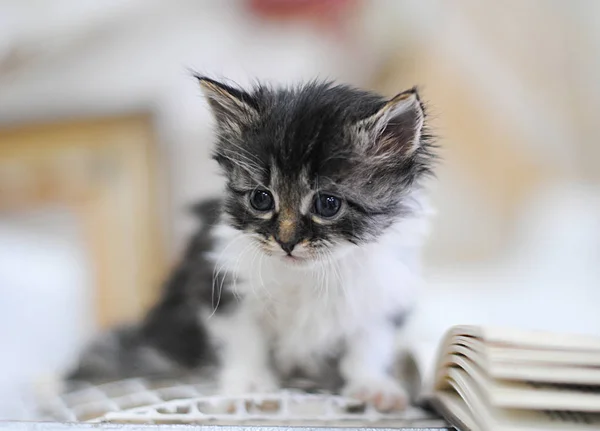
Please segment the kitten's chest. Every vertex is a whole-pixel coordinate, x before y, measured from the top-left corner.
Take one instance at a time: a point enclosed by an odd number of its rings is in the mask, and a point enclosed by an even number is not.
[[[290,286],[289,293],[278,298],[267,300],[262,315],[262,319],[269,331],[275,334],[295,334],[297,338],[303,335],[307,338],[318,339],[320,335],[330,337],[329,333],[343,333],[345,328],[349,328],[348,324],[352,317],[352,313],[344,299],[334,292],[323,294],[313,291],[308,291],[305,285]]]
[[[335,265],[325,265],[303,270],[292,269],[275,261],[264,260],[255,265],[251,262],[241,262],[237,267],[238,282],[235,290],[244,297],[244,306],[248,306],[268,336],[274,351],[289,357],[303,358],[326,355],[337,352],[346,340],[351,339],[356,332],[378,320],[391,318],[411,302],[410,293],[414,279],[408,266],[397,261],[395,250],[388,250],[384,247],[372,247],[372,250],[356,249],[355,253],[338,260]]]
[[[263,305],[260,315],[261,323],[269,335],[273,349],[280,358],[307,360],[311,357],[322,357],[334,353],[338,350],[349,333],[355,330],[357,321],[354,311],[350,309],[343,299],[331,292],[327,295],[307,290],[306,286],[300,285],[290,286],[289,293],[278,301],[274,298]]]
[[[368,259],[364,259],[361,266],[355,265],[341,265],[321,271],[299,271],[281,270],[276,267],[258,274],[247,273],[247,279],[253,287],[247,296],[254,301],[254,310],[260,317],[261,323],[274,341],[275,346],[281,346],[291,350],[296,350],[293,345],[304,350],[322,351],[339,346],[340,342],[370,322],[392,314],[406,301],[406,291],[396,285],[403,282],[399,268],[386,261],[386,271],[379,271]]]
[[[251,285],[251,291],[246,297],[254,301],[254,308],[260,316],[261,323],[277,342],[287,339],[302,340],[305,345],[322,344],[339,337],[353,326],[349,322],[355,313],[349,303],[349,297],[343,293],[347,290],[352,291],[355,296],[357,291],[352,288],[349,275],[331,271],[298,271],[273,265],[260,272],[250,271],[245,273],[245,278]]]

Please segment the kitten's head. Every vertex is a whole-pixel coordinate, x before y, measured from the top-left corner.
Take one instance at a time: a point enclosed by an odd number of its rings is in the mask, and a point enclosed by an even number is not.
[[[425,112],[416,90],[412,89],[401,93],[389,100],[372,93],[329,83],[312,83],[292,89],[274,89],[260,85],[247,92],[204,77],[198,78],[216,119],[218,136],[214,156],[226,174],[228,190],[224,211],[233,227],[251,236],[264,253],[294,264],[314,262],[335,256],[356,245],[374,241],[410,210],[407,201],[421,178],[430,172],[432,159],[431,146],[424,132]]]

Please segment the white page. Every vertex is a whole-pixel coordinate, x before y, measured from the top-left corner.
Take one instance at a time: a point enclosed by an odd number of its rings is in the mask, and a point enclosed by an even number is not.
[[[462,415],[458,419],[466,425],[470,424],[477,424],[476,429],[495,431],[504,431],[583,430],[588,431],[600,429],[600,414],[589,414],[558,412],[547,412],[531,410],[501,409],[491,406],[487,401],[484,394],[480,392],[463,369],[454,368],[449,370],[448,377],[448,382],[454,390],[450,389],[436,393],[436,400],[445,405],[448,412],[457,416]],[[466,408],[456,409],[456,406],[461,404],[455,398],[461,397]]]
[[[500,408],[510,408],[544,410],[574,410],[592,412],[600,412],[600,393],[577,390],[570,387],[551,385],[536,385],[520,382],[495,380],[486,375],[478,366],[467,358],[454,355],[453,362],[463,369],[474,383],[478,386],[480,391],[488,400],[490,404]]]

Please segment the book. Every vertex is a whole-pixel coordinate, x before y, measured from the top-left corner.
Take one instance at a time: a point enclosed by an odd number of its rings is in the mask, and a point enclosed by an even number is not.
[[[460,430],[510,431],[557,430],[600,430],[600,339],[591,336],[562,334],[471,326],[455,326],[448,331],[438,346],[438,351],[432,367],[426,368],[418,367],[424,361],[414,354],[413,363],[419,368],[421,385],[417,401],[427,404]]]

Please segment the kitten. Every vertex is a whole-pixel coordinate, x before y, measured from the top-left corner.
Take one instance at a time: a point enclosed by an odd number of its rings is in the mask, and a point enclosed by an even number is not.
[[[198,209],[205,223],[188,248],[185,259],[172,275],[161,301],[140,326],[115,332],[84,353],[77,375],[92,371],[109,374],[129,363],[126,374],[133,374],[132,361],[142,367],[139,372],[164,371],[177,364],[181,369],[199,367],[214,360],[219,363],[221,388],[227,394],[273,391],[297,373],[322,382],[335,369],[334,387],[343,381],[343,394],[371,402],[380,410],[398,409],[408,402],[404,391],[390,373],[393,362],[397,324],[412,308],[419,277],[419,254],[427,229],[423,181],[431,172],[434,158],[433,147],[425,130],[425,111],[415,88],[389,99],[343,85],[313,82],[296,88],[276,89],[260,85],[247,92],[204,77],[197,77],[216,120],[217,141],[214,156],[226,178],[227,190],[222,203],[208,202]]]

